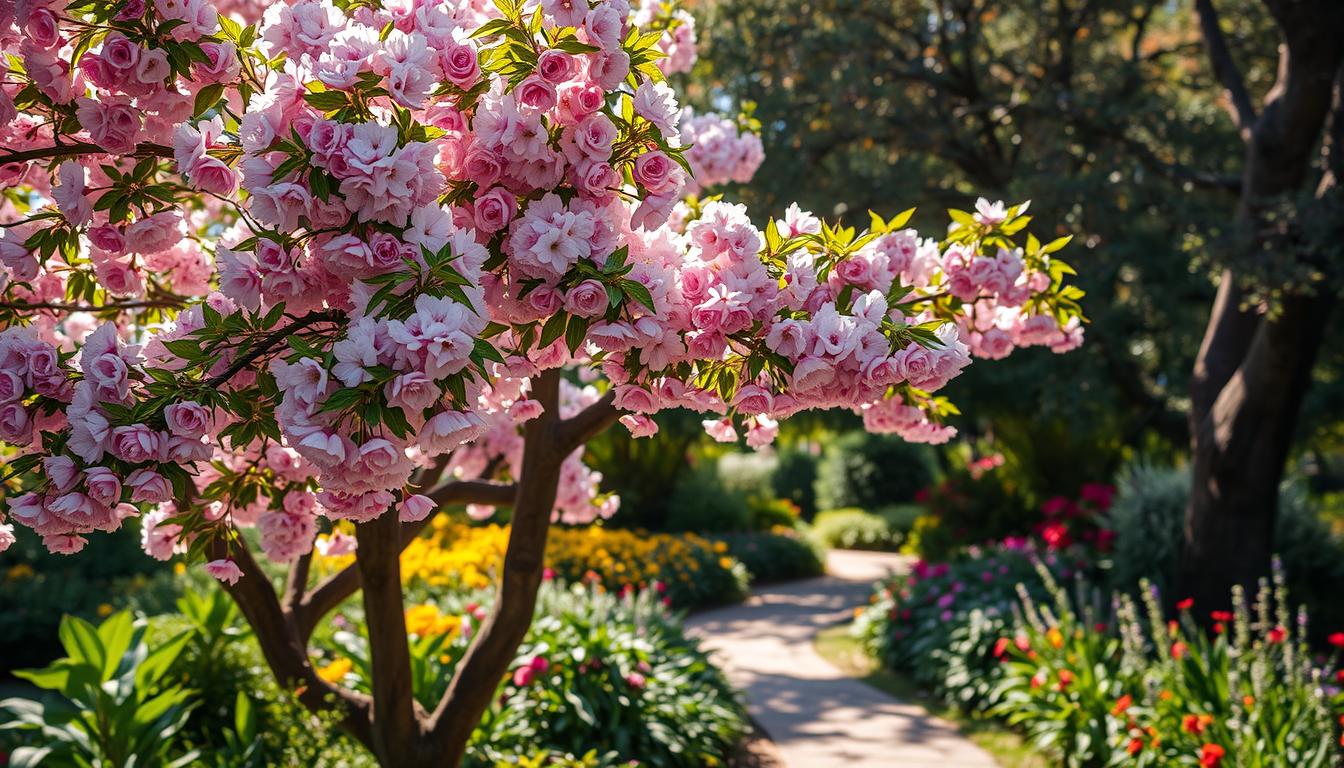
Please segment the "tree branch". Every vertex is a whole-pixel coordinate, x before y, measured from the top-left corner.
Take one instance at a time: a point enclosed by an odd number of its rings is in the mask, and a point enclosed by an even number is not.
[[[305,595],[291,608],[299,636],[306,642],[321,619],[361,588],[360,571],[353,563],[324,580]],[[494,483],[487,481],[449,481],[428,494],[441,507],[456,503],[474,503],[503,506],[512,505],[516,488],[515,484]],[[432,521],[437,514],[438,509],[423,520],[402,524],[400,548],[404,550]]]
[[[68,144],[64,144],[19,151],[0,153],[0,166],[49,158],[64,157],[91,154],[105,154],[118,157],[154,157],[173,158],[172,148],[166,146],[147,142],[137,145],[131,153],[114,153],[88,142],[75,142]]]
[[[567,452],[560,441],[558,408],[559,370],[548,370],[533,378],[533,397],[543,405],[543,413],[524,426],[524,454],[512,520],[511,532],[502,569],[502,577],[493,609],[456,669],[449,687],[426,725],[429,735],[428,749],[447,765],[455,765],[462,759],[469,737],[496,691],[532,621],[537,591],[540,585],[548,530],[557,492],[560,467]]]
[[[362,743],[371,744],[370,715],[371,702],[367,696],[327,682],[317,675],[307,655],[306,640],[300,640],[290,617],[284,611],[268,577],[256,562],[245,543],[238,541],[229,546],[223,540],[212,543],[212,558],[230,557],[244,574],[236,583],[224,585],[251,627],[271,671],[283,689],[293,691],[304,706],[315,712],[342,708],[346,710],[341,726]]]
[[[187,305],[185,300],[165,299],[149,299],[136,301],[120,302],[115,302],[103,305],[91,305],[55,302],[0,302],[0,309],[9,309],[23,311],[47,310],[96,313],[113,309],[120,310],[151,308],[181,308]]]
[[[1233,57],[1220,25],[1220,20],[1211,0],[1195,0],[1194,4],[1215,76],[1222,83],[1229,101],[1229,113],[1233,119],[1243,140],[1249,140],[1252,128],[1256,120],[1256,112],[1242,75]]]
[[[205,382],[205,387],[216,388],[226,383],[235,375],[298,330],[323,322],[338,322],[346,315],[342,311],[328,309],[309,313],[286,326],[275,330],[266,335],[246,353],[239,357],[224,371]]]
[[[296,607],[300,604],[305,593],[313,556],[311,549],[290,566],[287,577],[282,606],[286,614],[292,616]]]

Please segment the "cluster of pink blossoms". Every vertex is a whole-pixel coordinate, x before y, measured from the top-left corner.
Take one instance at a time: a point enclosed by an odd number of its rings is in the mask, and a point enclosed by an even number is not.
[[[868,232],[828,225],[796,207],[760,228],[740,204],[683,202],[688,193],[750,176],[761,161],[760,141],[723,118],[685,113],[662,76],[694,64],[694,24],[687,13],[650,0],[394,2],[343,9],[329,0],[219,4],[198,0],[67,7],[62,0],[25,0],[0,21],[2,49],[24,63],[0,84],[0,186],[21,192],[0,203],[0,291],[11,310],[0,310],[0,441],[6,443],[8,516],[0,519],[0,550],[13,540],[13,521],[35,531],[52,551],[77,552],[87,536],[139,515],[145,551],[161,560],[236,541],[236,528],[255,527],[267,557],[292,562],[338,521],[424,520],[436,503],[418,492],[418,470],[435,468],[456,479],[519,477],[525,424],[542,413],[531,384],[542,371],[578,367],[577,382],[562,381],[559,417],[582,413],[609,394],[634,436],[655,434],[654,412],[677,407],[698,411],[713,438],[761,447],[773,442],[782,419],[805,409],[842,407],[862,413],[868,428],[930,443],[951,438],[941,389],[975,357],[1001,357],[1017,346],[1045,345],[1062,352],[1081,342],[1077,308],[1050,254],[1064,243],[1013,245],[1026,210],[983,201],[939,242],[877,216]],[[562,462],[554,519],[580,525],[616,511],[578,447]],[[320,540],[328,552],[349,553],[354,541],[338,531]],[[234,581],[240,571],[226,556],[208,564],[212,575]]]
[[[759,136],[754,133],[741,131],[735,121],[714,113],[697,115],[688,109],[683,112],[681,123],[682,135],[691,148],[685,153],[693,173],[692,191],[719,186],[730,183],[748,183],[764,160],[764,149]]]

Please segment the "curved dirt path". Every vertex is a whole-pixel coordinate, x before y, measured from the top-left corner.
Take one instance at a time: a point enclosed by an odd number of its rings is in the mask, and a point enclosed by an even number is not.
[[[902,566],[905,558],[891,554],[841,551],[829,553],[827,577],[756,589],[748,602],[695,615],[687,621],[692,632],[703,639],[736,686],[745,691],[751,715],[774,742],[789,768],[994,768],[994,759],[957,733],[955,727],[928,714],[921,706],[903,702],[847,676],[816,654],[812,642],[819,629],[850,619],[854,608],[867,603],[874,580]]]

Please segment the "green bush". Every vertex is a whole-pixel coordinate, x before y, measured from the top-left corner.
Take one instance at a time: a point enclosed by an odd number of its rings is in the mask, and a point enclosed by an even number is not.
[[[886,521],[893,532],[905,537],[914,529],[917,519],[925,513],[924,508],[917,504],[899,504],[890,505],[876,509],[874,513]]]
[[[785,449],[778,452],[774,472],[771,478],[771,488],[775,497],[792,502],[798,509],[802,519],[810,521],[816,516],[817,506],[815,485],[818,467],[818,458],[811,453],[797,449]]]
[[[35,536],[19,536],[17,542],[0,555],[0,672],[48,663],[60,651],[51,642],[64,615],[69,614],[90,620],[127,606],[131,598],[156,582],[167,583],[168,579],[154,579],[156,573],[168,575],[167,567],[145,555],[139,544],[140,526],[132,521],[115,533],[91,537],[86,549],[78,558],[48,553]],[[170,606],[175,594],[166,601]]]
[[[715,466],[711,464],[698,466],[694,470],[683,473],[671,499],[665,525],[666,530],[675,532],[686,531],[706,533],[750,530],[751,522],[747,499],[743,494],[731,491],[722,482]]]
[[[726,543],[729,555],[743,564],[751,575],[752,583],[765,583],[820,576],[825,570],[822,554],[812,542],[791,529],[777,529],[769,532],[754,532],[717,535],[716,540]]]
[[[827,446],[819,466],[815,485],[817,506],[822,509],[853,507],[871,510],[882,506],[911,501],[919,490],[929,485],[934,476],[933,454],[927,446],[912,444],[894,437],[855,431],[842,436]]]
[[[722,486],[731,492],[747,496],[774,497],[771,481],[778,463],[777,456],[763,451],[726,453],[717,459],[717,472]]]
[[[900,537],[883,517],[855,508],[829,510],[819,513],[813,523],[810,533],[814,540],[827,547],[850,549],[893,551],[899,547]]]

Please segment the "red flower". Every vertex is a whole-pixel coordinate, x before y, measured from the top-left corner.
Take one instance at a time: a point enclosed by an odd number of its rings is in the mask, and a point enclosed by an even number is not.
[[[1207,724],[1205,718],[1209,716],[1202,716],[1194,714],[1187,714],[1182,719],[1182,729],[1186,732],[1192,734],[1197,735],[1203,732]]]
[[[1226,753],[1225,749],[1219,745],[1211,743],[1206,743],[1201,747],[1199,757],[1200,765],[1206,768],[1218,768],[1222,759]]]
[[[1119,698],[1111,711],[1111,714],[1117,717],[1121,716],[1132,704],[1132,695],[1126,694]]]
[[[1066,525],[1062,523],[1051,523],[1041,527],[1040,533],[1042,540],[1046,543],[1048,550],[1054,550],[1063,549],[1072,544],[1072,538]]]
[[[996,640],[993,650],[993,654],[995,658],[999,659],[1003,658],[1008,648],[1010,642],[1008,638],[1002,637]]]
[[[1329,635],[1327,639],[1332,646],[1344,648],[1344,632],[1336,632]]]
[[[1070,670],[1062,669],[1058,673],[1059,681],[1057,686],[1058,690],[1063,691],[1072,683],[1074,677]]]
[[[1287,637],[1287,629],[1282,626],[1277,626],[1268,631],[1267,638],[1270,643],[1276,644],[1283,643]]]
[[[1174,659],[1179,660],[1184,658],[1188,650],[1188,646],[1184,643],[1179,641],[1172,644],[1171,649],[1171,654]]]
[[[1187,598],[1178,602],[1176,605],[1177,611],[1186,611],[1191,609],[1194,604],[1193,598]]]
[[[1228,611],[1210,611],[1210,617],[1216,622],[1226,623],[1232,621],[1234,617],[1232,612]]]
[[[1138,753],[1143,749],[1144,744],[1141,738],[1132,738],[1129,742],[1126,749],[1129,755],[1134,755]]]
[[[1041,506],[1041,512],[1047,517],[1054,517],[1066,512],[1073,503],[1067,498],[1062,496],[1057,496],[1046,500]]]

